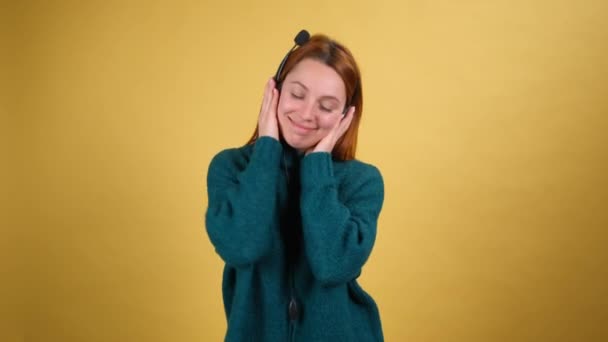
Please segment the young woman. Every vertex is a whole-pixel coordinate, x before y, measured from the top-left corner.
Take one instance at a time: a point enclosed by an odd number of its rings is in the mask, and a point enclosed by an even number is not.
[[[376,235],[378,217],[383,203],[384,189],[382,177],[377,167],[355,160],[357,132],[362,112],[362,94],[360,72],[352,55],[343,45],[323,35],[316,35],[295,44],[300,46],[290,52],[274,78],[267,81],[256,130],[246,146],[222,151],[213,158],[208,169],[208,208],[206,214],[206,226],[209,237],[219,255],[225,262],[222,291],[227,322],[226,341],[259,341],[264,342],[287,341],[384,341],[377,304],[356,282],[372,250]]]

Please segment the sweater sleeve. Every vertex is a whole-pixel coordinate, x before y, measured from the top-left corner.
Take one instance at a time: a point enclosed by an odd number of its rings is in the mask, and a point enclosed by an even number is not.
[[[250,159],[244,168],[237,167],[237,162],[229,150],[220,153],[214,157],[210,164],[207,177],[208,205],[205,220],[207,232],[216,251],[225,262],[234,266],[246,266],[259,260],[265,256],[272,250],[274,242],[279,240],[277,227],[279,218],[277,211],[277,199],[278,195],[277,182],[280,170],[280,159],[282,148],[278,141],[269,137],[259,137],[255,143]]]
[[[367,165],[354,171],[341,188],[348,191],[339,196],[339,190],[334,175],[330,153],[319,152],[310,154],[303,159],[301,169],[301,210],[305,251],[315,278],[325,285],[329,286],[347,282],[357,277],[370,254],[375,241],[377,224],[384,198],[384,186],[381,174],[376,167]]]

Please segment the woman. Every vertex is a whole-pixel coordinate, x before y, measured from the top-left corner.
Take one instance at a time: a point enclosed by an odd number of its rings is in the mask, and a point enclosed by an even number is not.
[[[323,35],[316,35],[288,54],[275,79],[270,79],[266,85],[257,127],[250,141],[243,147],[224,150],[212,159],[208,173],[208,208],[206,214],[207,232],[217,252],[225,262],[223,278],[223,298],[228,327],[225,341],[333,341],[384,341],[378,309],[374,301],[357,283],[362,267],[370,255],[376,236],[376,227],[384,196],[383,180],[378,168],[354,159],[358,128],[362,111],[362,97],[360,73],[352,55],[343,45]]]

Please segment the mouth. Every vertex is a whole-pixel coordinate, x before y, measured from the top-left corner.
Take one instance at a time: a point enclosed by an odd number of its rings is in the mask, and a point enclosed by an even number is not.
[[[306,125],[299,124],[291,119],[292,118],[288,118],[293,127],[295,128],[297,132],[302,133],[308,133],[315,130],[317,128],[312,127],[304,126]]]

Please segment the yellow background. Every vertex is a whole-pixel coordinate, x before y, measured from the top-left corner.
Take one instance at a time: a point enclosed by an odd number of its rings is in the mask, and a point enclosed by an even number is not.
[[[386,199],[375,248],[360,281],[380,306],[386,341],[608,341],[608,207],[608,2],[564,0],[512,1],[224,1],[15,1],[0,6],[1,18],[2,204],[0,341],[220,341],[226,329],[220,290],[222,263],[208,240],[204,226],[207,165],[219,150],[244,143],[254,128],[265,81],[273,74],[298,29],[327,33],[349,46],[362,66],[365,102],[358,157],[381,168],[386,184]]]

